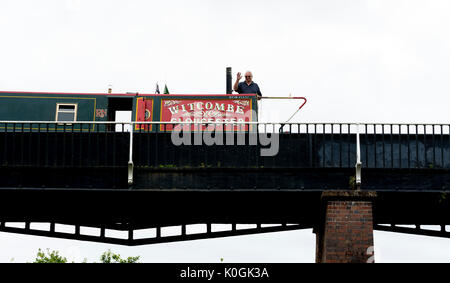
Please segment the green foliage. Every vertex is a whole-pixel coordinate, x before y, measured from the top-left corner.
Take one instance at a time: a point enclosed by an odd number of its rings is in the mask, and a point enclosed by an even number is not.
[[[212,165],[204,165],[206,164],[202,162],[201,164],[200,162],[199,168],[212,168]]]
[[[162,169],[165,168],[176,168],[176,165],[172,164],[161,164],[157,167]]]
[[[32,263],[66,263],[67,261],[68,260],[64,257],[60,256],[58,251],[54,251],[50,252],[48,248],[47,251],[47,255],[40,249],[39,248],[35,261]]]
[[[447,193],[444,192],[440,194],[439,197],[439,204],[441,204],[447,201]]]
[[[355,176],[351,176],[349,179],[349,185],[350,189],[355,190],[356,188],[356,178]]]
[[[67,259],[59,255],[59,251],[52,251],[51,253],[49,249],[47,249],[47,255],[39,248],[35,261],[32,263],[67,263]],[[100,259],[102,263],[138,263],[140,256],[133,257],[129,257],[125,259],[121,258],[120,254],[115,254],[108,250],[101,255]],[[87,263],[86,257],[83,261],[83,263]]]
[[[100,259],[102,263],[138,263],[140,256],[133,257],[129,257],[123,260],[119,254],[116,254],[112,253],[108,248],[108,251],[107,251],[102,254]]]

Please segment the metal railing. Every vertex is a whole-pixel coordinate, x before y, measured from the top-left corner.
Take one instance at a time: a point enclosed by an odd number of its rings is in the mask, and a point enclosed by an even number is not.
[[[43,121],[0,121],[0,166],[28,166],[51,167],[121,167],[126,165],[129,143],[129,133],[125,131],[127,123],[101,122],[83,122],[63,123]]]
[[[356,185],[361,183],[361,168],[370,169],[450,169],[450,124],[444,124],[315,123],[216,122],[201,123],[183,122],[76,122],[68,123],[41,121],[0,121],[0,166],[78,167],[128,167],[128,183],[133,183],[133,168],[140,167],[165,169],[178,168],[356,168]],[[190,137],[191,145],[174,145],[172,139],[172,131],[177,125],[198,129],[197,133],[211,133],[217,141],[222,139],[222,144],[208,145],[203,142],[196,146],[194,134]],[[266,145],[250,143],[250,133],[276,135],[279,140],[279,152],[273,156],[260,156],[260,149]],[[227,145],[227,135],[232,134],[235,147]],[[237,145],[238,134],[243,134],[245,144]],[[215,134],[223,131],[223,135],[219,137]]]

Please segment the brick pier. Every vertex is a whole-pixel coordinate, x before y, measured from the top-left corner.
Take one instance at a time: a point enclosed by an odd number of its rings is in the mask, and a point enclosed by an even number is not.
[[[373,241],[373,214],[372,210],[373,202],[376,196],[376,192],[360,191],[331,191],[322,193],[322,198],[321,225],[315,229],[316,237],[316,262],[321,263],[359,263],[374,262]]]

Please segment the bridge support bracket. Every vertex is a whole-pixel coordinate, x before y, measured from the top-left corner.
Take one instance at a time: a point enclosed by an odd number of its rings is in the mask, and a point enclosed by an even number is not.
[[[132,185],[133,183],[133,171],[134,167],[133,162],[128,162],[128,185]]]
[[[133,131],[134,131],[132,122],[131,124],[130,122],[130,133],[129,138],[130,136],[129,145],[129,152],[128,171],[128,184],[130,187],[133,183],[133,170],[134,166],[133,161]]]
[[[361,162],[357,162],[355,167],[356,169],[355,181],[356,185],[356,189],[359,190],[360,190],[361,186]]]

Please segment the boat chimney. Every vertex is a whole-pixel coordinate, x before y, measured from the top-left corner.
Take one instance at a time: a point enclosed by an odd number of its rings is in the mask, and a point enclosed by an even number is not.
[[[231,67],[227,67],[226,70],[226,94],[232,94],[232,69]]]

